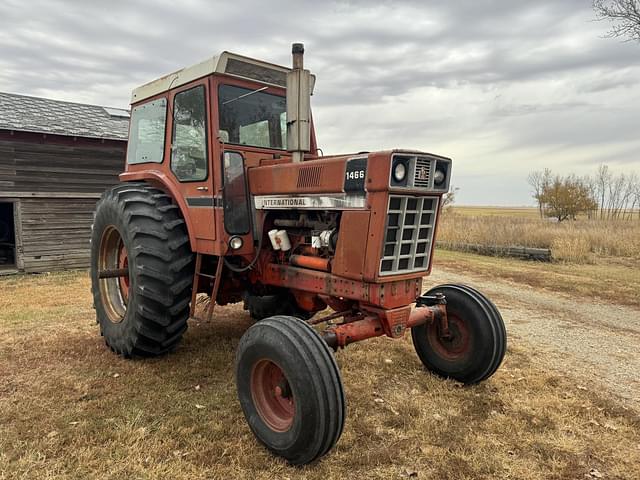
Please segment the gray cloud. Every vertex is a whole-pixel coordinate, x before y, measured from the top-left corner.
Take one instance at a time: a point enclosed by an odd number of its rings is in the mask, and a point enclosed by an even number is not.
[[[601,38],[609,26],[594,21],[589,0],[537,1],[460,0],[455,2],[413,1],[239,1],[234,2],[122,0],[101,1],[5,0],[0,4],[0,90],[115,106],[126,106],[133,87],[226,49],[288,65],[290,42],[303,40],[307,47],[307,65],[319,76],[313,101],[318,137],[325,152],[368,150],[397,147],[420,148],[455,157],[456,184],[461,187],[460,202],[481,204],[530,203],[525,178],[528,171],[549,166],[557,170],[587,172],[602,160],[626,169],[640,169],[640,149],[636,127],[640,122],[640,45]],[[509,187],[496,188],[494,171],[509,179]]]

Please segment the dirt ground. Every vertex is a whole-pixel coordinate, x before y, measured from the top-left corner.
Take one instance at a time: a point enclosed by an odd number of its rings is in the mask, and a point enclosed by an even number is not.
[[[568,294],[551,292],[517,283],[438,266],[425,282],[426,287],[447,282],[466,283],[479,289],[489,296],[499,308],[505,321],[510,339],[517,337],[537,350],[544,353],[549,367],[572,377],[582,379],[584,388],[608,391],[620,398],[623,404],[640,411],[640,309],[607,303],[597,298],[586,298]]]
[[[640,417],[638,407],[638,354],[640,323],[638,307],[613,307],[589,297],[557,293],[487,273],[466,271],[479,261],[472,255],[456,254],[453,266],[442,258],[426,286],[449,282],[466,282],[486,292],[504,313],[510,343],[504,363],[490,380],[468,387],[428,374],[417,359],[409,335],[402,340],[380,338],[352,345],[337,353],[347,399],[346,427],[335,449],[320,461],[304,468],[293,468],[258,445],[244,420],[236,397],[233,367],[237,342],[251,321],[239,305],[218,309],[212,322],[189,321],[189,330],[175,352],[161,358],[125,360],[111,353],[100,338],[91,304],[87,271],[0,278],[0,480],[29,479],[253,479],[470,479],[640,479]]]

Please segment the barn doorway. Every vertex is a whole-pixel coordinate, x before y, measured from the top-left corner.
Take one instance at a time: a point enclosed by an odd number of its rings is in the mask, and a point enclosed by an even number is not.
[[[0,271],[5,270],[14,270],[16,267],[16,252],[15,229],[14,206],[13,202],[0,202]]]

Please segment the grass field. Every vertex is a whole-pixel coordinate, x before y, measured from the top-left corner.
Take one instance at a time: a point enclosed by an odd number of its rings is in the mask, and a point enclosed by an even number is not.
[[[453,207],[443,215],[439,226],[437,239],[445,248],[458,250],[469,244],[492,246],[520,246],[550,249],[555,260],[573,263],[596,263],[599,258],[618,257],[636,261],[640,268],[640,220],[618,220],[604,221],[583,219],[558,223],[547,220],[540,219],[535,208],[466,207]]]
[[[517,339],[511,341],[504,365],[491,380],[475,387],[463,387],[452,381],[444,381],[423,371],[408,338],[398,341],[379,339],[354,345],[336,354],[344,377],[348,406],[346,429],[334,452],[315,465],[294,469],[265,451],[255,440],[244,421],[236,396],[233,377],[234,350],[241,334],[251,321],[239,307],[219,309],[212,323],[190,321],[190,329],[175,353],[158,359],[129,361],[116,357],[103,345],[95,324],[86,272],[0,278],[0,479],[124,479],[311,478],[409,478],[464,479],[487,478],[591,478],[600,473],[607,478],[640,478],[640,420],[636,413],[621,408],[608,396],[549,369],[544,357]],[[461,258],[446,257],[439,251],[440,261],[461,262]]]
[[[539,218],[539,214],[537,208],[533,207],[503,207],[481,206],[455,206],[451,209],[457,214],[467,216],[493,216],[508,217],[531,218]]]
[[[600,258],[593,264],[551,263],[531,262],[507,258],[485,256],[464,252],[437,249],[433,260],[437,265],[453,268],[457,271],[479,274],[487,278],[507,279],[534,287],[562,293],[590,298],[595,298],[613,305],[620,304],[640,307],[640,266],[638,261],[612,257]]]

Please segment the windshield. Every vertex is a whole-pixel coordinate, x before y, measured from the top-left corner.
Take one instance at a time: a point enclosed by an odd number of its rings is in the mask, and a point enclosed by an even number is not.
[[[250,89],[228,85],[221,85],[218,91],[220,123],[220,136],[225,143],[244,145],[282,150],[286,149],[286,101],[285,97],[267,93],[260,89]]]

